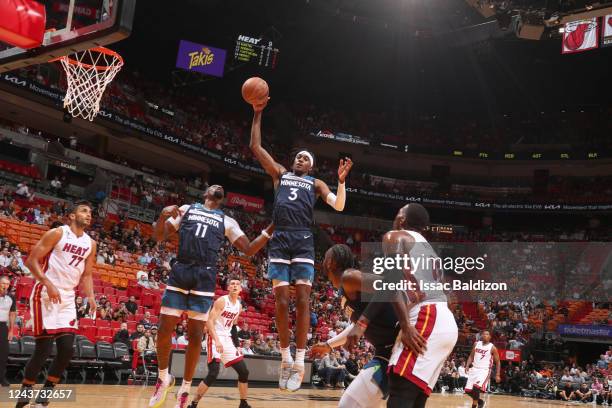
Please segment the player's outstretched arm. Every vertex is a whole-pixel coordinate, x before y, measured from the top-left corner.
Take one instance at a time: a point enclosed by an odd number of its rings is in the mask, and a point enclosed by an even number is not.
[[[266,172],[272,177],[275,184],[286,170],[283,166],[276,162],[268,152],[261,146],[261,128],[262,112],[265,104],[254,106],[254,115],[252,123],[251,132],[250,143],[249,147]]]
[[[337,195],[331,192],[328,185],[324,182],[317,179],[315,182],[315,187],[318,195],[325,199],[326,203],[328,204],[337,211],[343,211],[346,201],[346,191],[345,182],[353,163],[350,158],[340,159],[338,170],[338,180]]]
[[[92,248],[90,254],[86,260],[84,272],[81,278],[81,282],[83,290],[88,299],[89,307],[90,311],[95,311],[97,306],[93,289],[93,268],[96,261],[97,245],[96,241],[92,241]]]
[[[261,231],[260,235],[253,240],[254,241],[249,241],[246,235],[243,234],[236,239],[232,243],[234,247],[235,247],[248,256],[252,256],[264,247],[270,239],[274,230],[274,224],[270,224],[267,228]]]
[[[225,302],[224,297],[219,297],[215,302],[211,311],[208,319],[206,324],[209,334],[215,342],[217,349],[221,354],[222,351],[222,345],[217,335],[215,327],[216,321],[219,317],[223,310],[225,306]],[[221,347],[221,350],[218,349]]]
[[[339,334],[330,339],[325,342],[321,342],[313,346],[311,350],[311,356],[316,357],[321,356],[328,352],[330,352],[335,348],[340,347],[346,343],[348,335],[352,329],[355,323],[351,323]]]
[[[47,289],[48,296],[53,303],[61,303],[61,298],[58,290],[45,275],[42,269],[42,263],[45,258],[53,249],[61,239],[63,234],[63,228],[60,227],[47,231],[32,249],[25,263],[25,264],[34,276],[36,280],[43,284]]]

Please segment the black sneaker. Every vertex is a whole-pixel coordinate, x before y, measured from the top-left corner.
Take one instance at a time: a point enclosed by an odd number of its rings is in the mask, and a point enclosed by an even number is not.
[[[484,408],[486,404],[484,400],[480,399],[478,401],[478,408]]]
[[[12,384],[5,379],[4,380],[0,382],[0,386],[7,387],[8,387]]]
[[[243,401],[241,401],[239,407],[237,408],[253,408],[247,403],[249,402]]]

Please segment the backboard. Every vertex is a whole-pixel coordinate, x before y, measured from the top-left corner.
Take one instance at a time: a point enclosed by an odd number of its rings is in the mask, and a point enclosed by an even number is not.
[[[122,40],[130,35],[135,11],[136,0],[37,0],[45,6],[46,14],[46,29],[43,42],[40,47],[27,50],[0,41],[0,73],[9,71],[31,65],[45,63],[55,58],[92,48],[106,45]]]

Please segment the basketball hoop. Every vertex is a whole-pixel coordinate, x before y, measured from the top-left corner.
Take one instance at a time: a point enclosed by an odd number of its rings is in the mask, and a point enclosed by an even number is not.
[[[103,47],[97,47],[66,56],[61,57],[52,61],[59,60],[66,71],[68,87],[64,102],[64,106],[74,118],[79,116],[87,120],[92,121],[99,111],[101,99],[106,87],[113,79],[124,63],[123,59],[118,53]]]

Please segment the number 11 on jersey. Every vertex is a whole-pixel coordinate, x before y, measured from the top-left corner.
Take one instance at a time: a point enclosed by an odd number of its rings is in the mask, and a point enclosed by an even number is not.
[[[205,237],[207,231],[208,225],[204,225],[201,223],[197,223],[197,229],[195,233],[196,237],[203,238]],[[200,233],[201,230],[201,235]]]

